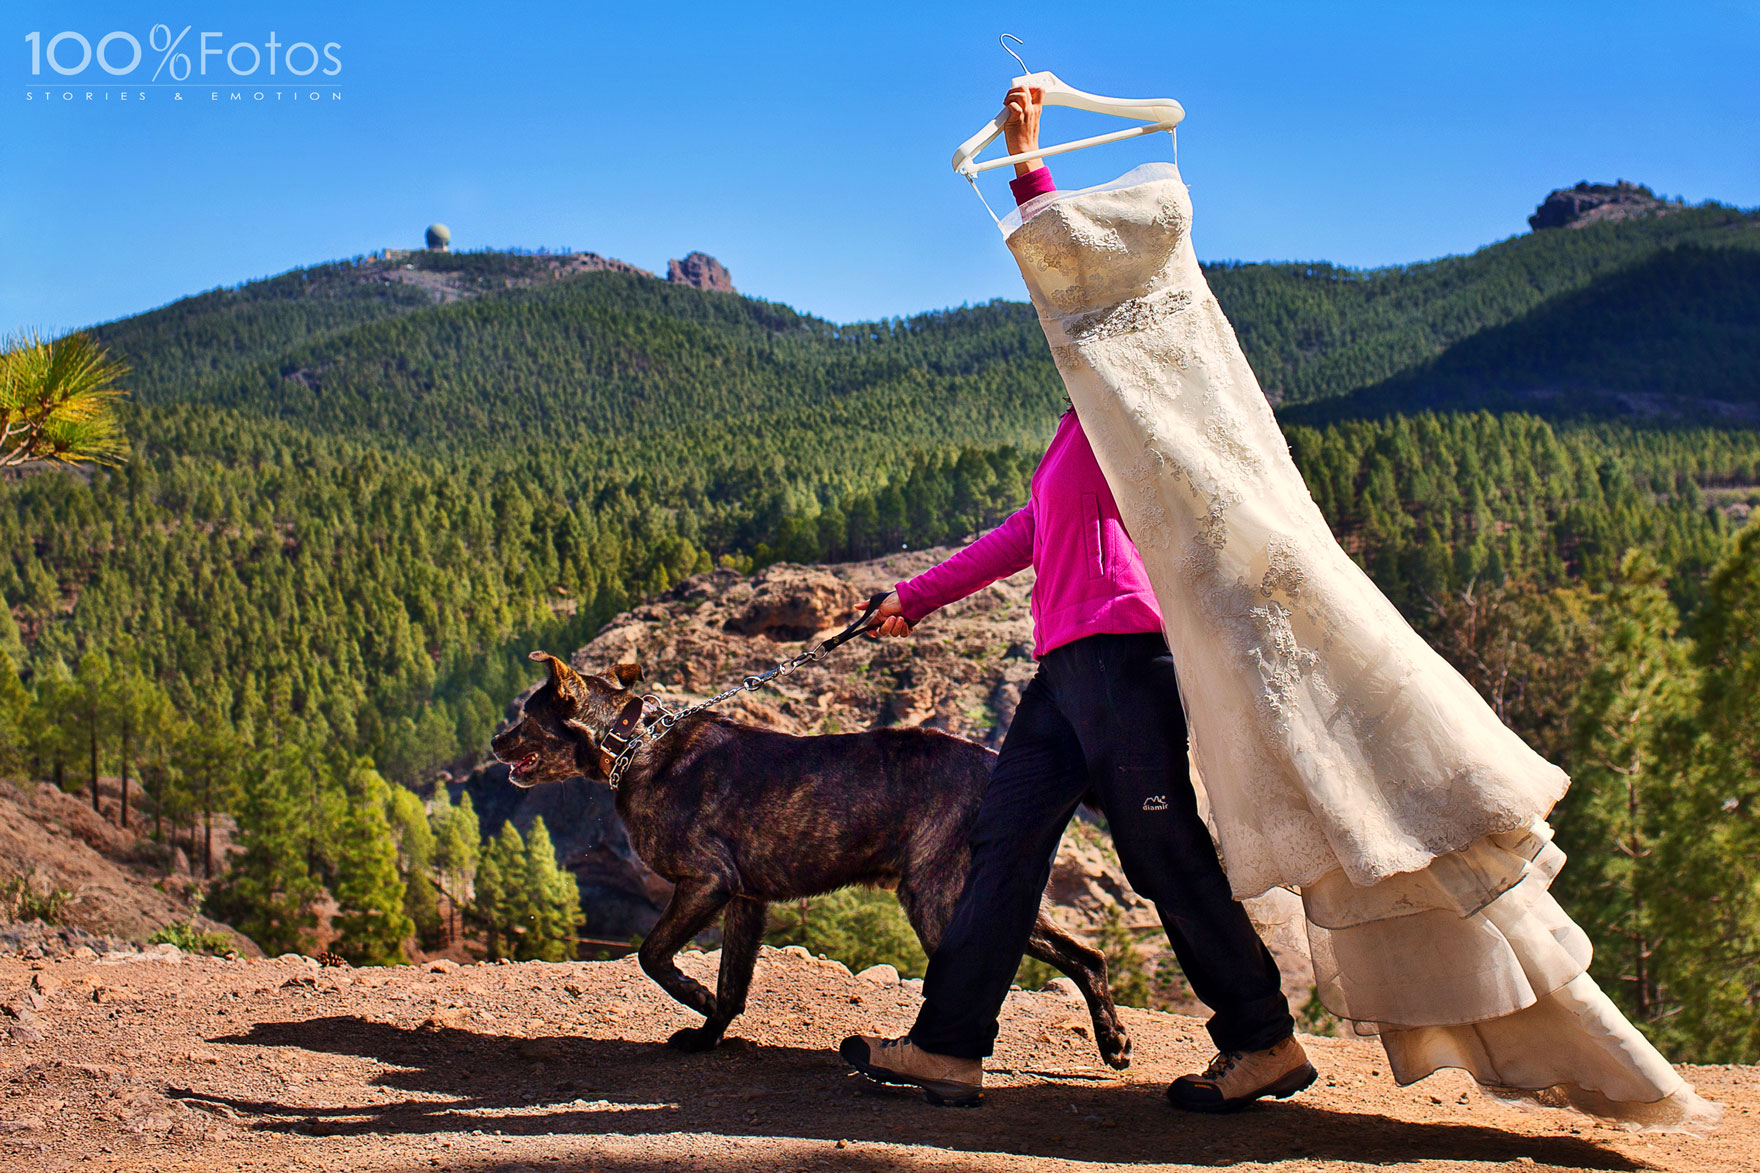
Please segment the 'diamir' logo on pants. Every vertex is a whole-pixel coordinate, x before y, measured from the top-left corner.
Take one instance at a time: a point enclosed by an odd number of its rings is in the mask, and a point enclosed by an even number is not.
[[[1149,812],[1168,810],[1168,803],[1165,795],[1154,795],[1145,799],[1141,810]]]

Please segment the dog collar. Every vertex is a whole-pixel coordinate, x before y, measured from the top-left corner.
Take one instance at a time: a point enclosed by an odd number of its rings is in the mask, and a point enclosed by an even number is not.
[[[602,774],[611,780],[613,767],[619,759],[632,752],[641,739],[633,735],[641,722],[645,701],[641,698],[632,698],[624,707],[617,718],[598,738],[598,766]]]

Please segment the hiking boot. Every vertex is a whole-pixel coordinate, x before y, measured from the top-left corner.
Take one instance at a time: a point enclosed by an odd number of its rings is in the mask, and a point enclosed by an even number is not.
[[[1308,1087],[1318,1077],[1301,1046],[1292,1036],[1267,1049],[1252,1051],[1231,1051],[1218,1054],[1202,1075],[1185,1075],[1174,1081],[1167,1089],[1167,1097],[1174,1106],[1191,1111],[1222,1112],[1236,1110],[1261,1097],[1285,1098]]]
[[[982,1100],[983,1061],[932,1054],[916,1047],[908,1036],[892,1039],[858,1035],[845,1039],[840,1047],[840,1056],[849,1064],[870,1078],[883,1083],[919,1086],[926,1091],[928,1102],[936,1106],[976,1107]]]

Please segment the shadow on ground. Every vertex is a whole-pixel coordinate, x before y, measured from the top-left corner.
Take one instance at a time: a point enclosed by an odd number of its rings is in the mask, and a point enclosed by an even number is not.
[[[1501,1163],[1521,1160],[1574,1169],[1622,1171],[1648,1167],[1583,1138],[1527,1136],[1472,1124],[1408,1122],[1381,1115],[1323,1109],[1297,1101],[1268,1103],[1222,1118],[1178,1113],[1166,1105],[1157,1085],[1048,1083],[994,1089],[977,1111],[932,1108],[911,1091],[880,1088],[850,1073],[831,1053],[788,1047],[736,1047],[705,1055],[685,1055],[656,1044],[568,1036],[510,1037],[452,1029],[409,1029],[352,1016],[266,1023],[210,1042],[365,1057],[396,1069],[382,1074],[375,1086],[421,1094],[401,1102],[321,1108],[173,1088],[172,1096],[241,1113],[259,1130],[318,1136],[446,1134],[499,1131],[504,1137],[679,1133],[929,1145],[958,1154],[999,1154],[1118,1163],[1179,1163],[1213,1166],[1305,1160],[1386,1163],[1426,1160]]]

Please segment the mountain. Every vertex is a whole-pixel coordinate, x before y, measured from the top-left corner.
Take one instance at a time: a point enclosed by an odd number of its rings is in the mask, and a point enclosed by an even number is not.
[[[1678,244],[1749,250],[1760,248],[1760,213],[1704,206],[1659,217],[1595,223],[1571,232],[1538,232],[1505,240],[1463,256],[1361,272],[1327,265],[1261,264],[1210,268],[1208,278],[1270,400],[1279,408],[1336,397],[1407,374],[1479,332],[1506,325]],[[1619,373],[1620,353],[1604,361],[1609,375]]]
[[[579,645],[616,613],[715,566],[834,561],[959,540],[1017,508],[1063,395],[1031,306],[1002,302],[844,326],[716,288],[718,268],[694,253],[671,283],[597,254],[415,253],[356,258],[194,296],[97,330],[132,367],[131,465],[91,478],[33,477],[0,484],[0,648],[47,673],[121,638],[181,710],[213,708],[246,725],[282,718],[361,748],[395,779],[419,780],[477,748],[527,672],[520,655],[537,641]],[[1465,256],[1370,272],[1275,264],[1212,266],[1209,277],[1291,430],[1299,462],[1340,532],[1395,596],[1414,601],[1480,574],[1607,575],[1625,542],[1667,541],[1672,566],[1704,567],[1725,523],[1674,497],[1683,476],[1729,510],[1748,507],[1753,435],[1730,429],[1753,404],[1755,272],[1760,216],[1717,206],[1514,237]],[[1566,420],[1691,399],[1716,429],[1653,439],[1631,432],[1562,436],[1522,423],[1334,428],[1340,418],[1424,409],[1513,408]],[[1533,445],[1568,448],[1574,480],[1516,482],[1472,464],[1462,445],[1527,468]],[[1652,494],[1613,507],[1598,466],[1618,462]]]
[[[413,253],[325,265],[191,298],[98,328],[99,336],[134,364],[139,402],[221,404],[387,445],[452,446],[462,437],[493,444],[516,429],[521,439],[569,440],[606,428],[664,428],[733,411],[741,430],[807,403],[833,411],[812,424],[853,427],[862,412],[890,411],[892,425],[978,442],[1024,437],[1058,388],[1030,308],[1013,302],[840,327],[771,303],[705,293],[590,254],[554,257],[485,253]],[[1410,373],[1478,332],[1504,326],[1674,246],[1760,248],[1760,215],[1713,206],[1515,237],[1464,256],[1364,272],[1317,264],[1221,264],[1207,273],[1270,399],[1280,406],[1336,397]],[[992,372],[1033,389],[1028,399],[997,405]],[[918,427],[930,411],[939,427]]]
[[[1524,410],[1559,418],[1607,416],[1760,424],[1760,251],[1679,243],[1547,300],[1526,314],[1460,339],[1428,361],[1371,386],[1283,413],[1288,422],[1320,422],[1352,416],[1428,410]]]

